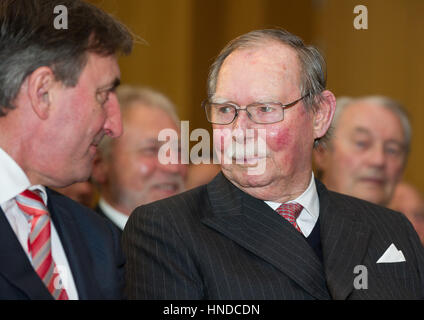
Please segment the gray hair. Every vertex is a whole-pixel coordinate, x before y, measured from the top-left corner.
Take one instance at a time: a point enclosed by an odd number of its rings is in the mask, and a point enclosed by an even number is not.
[[[95,6],[80,0],[0,0],[0,117],[5,115],[14,108],[13,102],[19,92],[21,86],[26,77],[43,65],[51,68],[57,80],[70,88],[77,84],[79,76],[87,61],[87,53],[90,52],[105,56],[112,55],[119,52],[128,54],[132,51],[133,36],[125,26]],[[59,5],[65,6],[68,11],[68,29],[56,29],[53,23],[55,18],[54,8]]]
[[[308,111],[314,111],[322,100],[321,93],[326,89],[326,67],[324,58],[314,46],[308,46],[297,36],[283,29],[266,29],[262,30],[256,30],[240,36],[229,42],[220,53],[212,65],[209,73],[208,82],[208,99],[212,98],[216,90],[217,81],[220,70],[226,58],[233,52],[237,50],[263,46],[271,41],[275,41],[282,44],[287,45],[295,50],[299,59],[301,68],[300,75],[300,88],[301,96],[304,97],[304,104]],[[320,139],[325,140],[327,134]],[[319,138],[314,145],[317,145]]]
[[[175,123],[178,129],[180,126],[180,120],[177,114],[175,106],[165,95],[153,89],[146,87],[142,87],[127,85],[119,86],[116,91],[117,96],[120,106],[122,117],[124,120],[125,115],[130,109],[138,107],[144,107],[161,109],[167,113]],[[105,136],[99,145],[99,150],[106,159],[110,156],[111,146],[114,139],[108,136]]]
[[[343,97],[337,98],[336,109],[331,125],[334,131],[340,118],[346,107],[353,104],[362,103],[367,103],[380,106],[390,111],[395,115],[396,115],[401,123],[404,132],[406,152],[409,153],[412,136],[412,130],[408,114],[405,108],[397,101],[385,96],[374,95],[370,96],[364,96],[355,98],[349,97]]]
[[[320,95],[326,86],[326,68],[324,59],[318,50],[312,46],[306,46],[300,38],[283,29],[265,29],[263,30],[256,30],[240,36],[228,43],[220,53],[212,65],[210,71],[208,79],[208,97],[210,98],[215,94],[218,75],[223,64],[226,58],[233,52],[240,49],[244,49],[262,46],[272,41],[276,41],[282,44],[287,45],[295,50],[299,59],[301,67],[300,87],[301,95],[305,97],[305,105],[309,107],[315,107],[320,98]]]

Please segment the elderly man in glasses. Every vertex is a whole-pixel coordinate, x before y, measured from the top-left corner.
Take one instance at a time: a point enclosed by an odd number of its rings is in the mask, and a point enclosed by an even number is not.
[[[126,269],[127,291],[130,298],[143,299],[383,299],[424,298],[424,251],[413,228],[404,216],[368,202],[329,191],[312,175],[312,149],[325,138],[335,110],[335,96],[326,89],[324,62],[317,49],[305,45],[298,37],[283,30],[254,31],[236,38],[225,47],[212,66],[208,86],[208,98],[203,104],[207,118],[214,128],[214,147],[222,166],[222,172],[210,183],[174,197],[137,208],[131,216],[124,232],[123,245],[128,260]]]

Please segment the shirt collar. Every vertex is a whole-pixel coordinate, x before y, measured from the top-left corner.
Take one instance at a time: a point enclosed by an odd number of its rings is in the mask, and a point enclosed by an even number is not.
[[[314,174],[312,173],[310,182],[307,188],[300,196],[293,200],[288,201],[287,203],[291,203],[295,202],[301,204],[308,214],[315,219],[318,219],[319,213],[319,200],[314,177]],[[274,211],[282,204],[276,202],[268,201],[264,202],[269,205]]]
[[[106,202],[104,198],[100,197],[99,202],[99,206],[107,217],[116,225],[122,230],[124,230],[124,228],[129,217],[114,208],[109,204]]]
[[[0,147],[0,182],[1,180],[0,189],[0,203],[3,203],[13,198],[17,195],[30,187],[30,182],[28,178],[24,172],[12,157],[11,157]]]
[[[27,189],[40,191],[40,194],[43,200],[45,205],[47,206],[47,195],[46,190],[44,186],[38,185],[31,186],[30,182],[26,174],[10,155],[0,148],[0,181],[2,182],[0,185],[0,204],[8,201],[14,198],[19,194]]]

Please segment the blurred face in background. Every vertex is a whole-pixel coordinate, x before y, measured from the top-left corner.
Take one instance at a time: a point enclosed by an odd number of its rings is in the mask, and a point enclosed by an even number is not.
[[[103,167],[102,195],[113,207],[128,215],[138,206],[174,195],[184,190],[184,180],[187,169],[185,165],[179,164],[161,164],[158,159],[158,151],[164,142],[158,141],[159,132],[164,129],[170,129],[180,132],[173,120],[163,109],[142,105],[138,102],[134,102],[128,109],[123,116],[124,133],[121,137],[112,142],[109,158],[104,160]]]
[[[323,181],[329,189],[385,206],[389,203],[395,188],[402,175],[406,160],[406,146],[405,137],[402,125],[398,117],[391,111],[379,105],[363,102],[357,102],[345,107],[338,121],[331,141],[327,149],[315,152],[315,159],[317,164],[323,171]]]

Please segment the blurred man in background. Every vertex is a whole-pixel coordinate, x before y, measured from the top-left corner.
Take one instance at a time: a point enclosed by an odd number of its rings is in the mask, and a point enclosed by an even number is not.
[[[336,112],[332,124],[333,132],[326,146],[321,146],[314,151],[315,164],[320,172],[321,178],[325,185],[331,190],[366,200],[384,206],[389,204],[396,186],[401,178],[406,164],[411,138],[411,127],[406,113],[401,105],[389,98],[380,96],[370,96],[353,99],[344,97],[337,100]]]
[[[183,191],[187,168],[176,159],[179,164],[162,164],[157,154],[164,143],[158,140],[159,133],[166,128],[179,133],[179,120],[174,107],[170,100],[162,94],[151,89],[128,86],[121,86],[117,91],[118,99],[121,105],[124,133],[120,138],[114,140],[105,138],[100,145],[97,159],[94,166],[93,178],[99,188],[100,198],[96,210],[108,218],[122,230],[130,214],[137,206],[165,198],[174,195]]]

